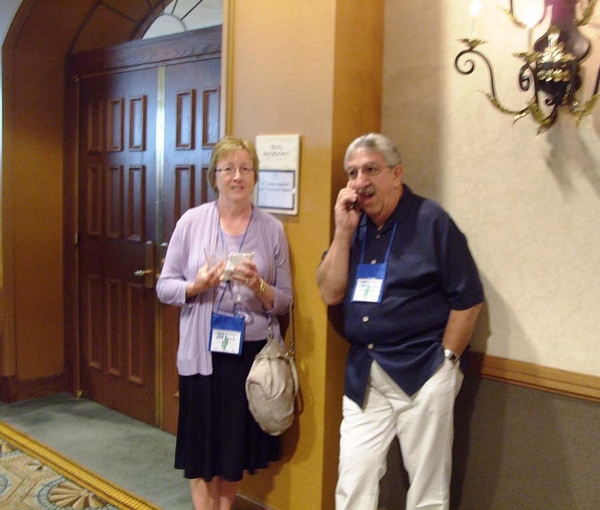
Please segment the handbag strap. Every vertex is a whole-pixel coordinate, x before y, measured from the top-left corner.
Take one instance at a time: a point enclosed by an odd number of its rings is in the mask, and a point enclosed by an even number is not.
[[[290,339],[290,344],[289,349],[287,349],[283,358],[288,362],[293,383],[293,392],[295,399],[299,393],[299,380],[294,360],[295,352],[294,320],[293,315],[293,303],[289,307],[289,321],[288,328]],[[273,333],[273,326],[270,314],[268,317],[268,332],[267,345],[271,342],[275,341]],[[283,340],[284,351],[286,349],[285,338]],[[259,353],[256,358],[257,359],[261,358],[261,353]]]
[[[289,309],[289,327],[288,325],[290,340],[290,346],[288,350],[288,355],[293,358],[295,354],[295,344],[294,325],[293,304],[290,304]]]
[[[283,344],[286,349],[286,358],[294,358],[295,352],[295,344],[294,325],[293,308],[293,304],[290,304],[288,313],[289,319],[288,330],[289,332],[290,344],[289,348],[287,348],[284,337],[282,338]],[[270,314],[268,316],[268,340],[274,340],[273,330],[273,326]]]

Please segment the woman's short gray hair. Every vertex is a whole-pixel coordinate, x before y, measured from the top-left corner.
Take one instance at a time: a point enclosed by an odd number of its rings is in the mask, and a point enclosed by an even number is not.
[[[382,134],[378,133],[369,133],[355,139],[348,147],[344,159],[344,167],[346,167],[351,154],[355,151],[361,149],[379,152],[389,167],[393,168],[402,163],[399,151],[393,142],[389,138]]]

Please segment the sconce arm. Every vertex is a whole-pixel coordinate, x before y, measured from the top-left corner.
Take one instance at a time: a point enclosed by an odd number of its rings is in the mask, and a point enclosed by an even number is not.
[[[493,93],[486,93],[481,91],[488,99],[495,108],[502,113],[512,115],[514,116],[514,122],[528,115],[531,111],[530,105],[522,110],[512,110],[503,106],[498,99]]]
[[[600,85],[600,69],[599,69],[596,80],[595,86],[591,96],[589,100],[580,106],[578,102],[574,100],[569,102],[568,103],[568,112],[576,118],[576,125],[579,126],[583,118],[588,115],[591,114],[596,104],[600,99],[600,95],[599,91]]]
[[[593,91],[592,95],[594,95],[598,94],[600,85],[600,68],[599,68],[596,81],[595,87]]]
[[[513,115],[515,122],[530,113],[530,106],[520,110],[513,110],[505,107],[499,100],[496,91],[494,72],[491,63],[486,56],[474,48],[485,41],[477,41],[479,44],[473,44],[474,41],[463,39],[460,41],[466,44],[468,48],[459,52],[454,61],[455,68],[460,74],[469,75],[473,73],[476,67],[475,61],[470,56],[475,55],[481,59],[486,65],[488,72],[490,84],[490,93],[482,92],[496,109],[503,113]],[[529,77],[524,76],[524,71],[522,67],[520,81],[522,90],[528,90],[530,81]],[[533,100],[537,103],[537,98]],[[528,65],[524,66],[531,69]]]
[[[491,97],[496,98],[495,78],[491,64],[487,57],[479,51],[474,49],[476,45],[471,44],[472,41],[464,39],[460,41],[467,44],[468,48],[459,52],[455,58],[454,64],[455,68],[460,74],[469,75],[473,73],[476,67],[475,62],[469,55],[476,55],[484,62],[488,70],[490,81]]]
[[[576,119],[576,125],[579,126],[583,118],[588,115],[591,114],[596,104],[600,98],[600,94],[594,94],[589,100],[580,107],[577,105],[572,105],[569,107],[569,111]]]
[[[597,0],[590,0],[586,7],[582,13],[581,18],[575,19],[575,26],[582,26],[587,24],[591,22],[593,18],[594,11],[596,6]]]
[[[539,106],[537,99],[533,99],[530,103],[528,108],[533,118],[539,125],[537,132],[538,136],[551,128],[555,123],[557,119],[558,115],[558,105],[554,105],[550,113],[546,116],[543,111]]]

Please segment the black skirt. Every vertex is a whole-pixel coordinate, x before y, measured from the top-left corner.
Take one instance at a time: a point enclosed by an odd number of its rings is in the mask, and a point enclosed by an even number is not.
[[[279,437],[271,436],[262,431],[250,413],[245,392],[245,381],[255,356],[264,346],[266,341],[244,342],[241,356],[212,352],[213,374],[208,375],[179,376],[179,416],[174,468],[184,470],[184,477],[191,479],[200,478],[210,482],[215,475],[233,483],[242,479],[244,471],[254,474],[257,469],[267,467],[268,463],[281,459]]]

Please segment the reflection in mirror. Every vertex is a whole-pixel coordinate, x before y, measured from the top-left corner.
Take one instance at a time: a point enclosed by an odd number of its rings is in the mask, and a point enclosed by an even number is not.
[[[162,11],[144,34],[143,39],[147,39],[172,34],[203,28],[219,25],[223,24],[223,0],[174,0]]]

